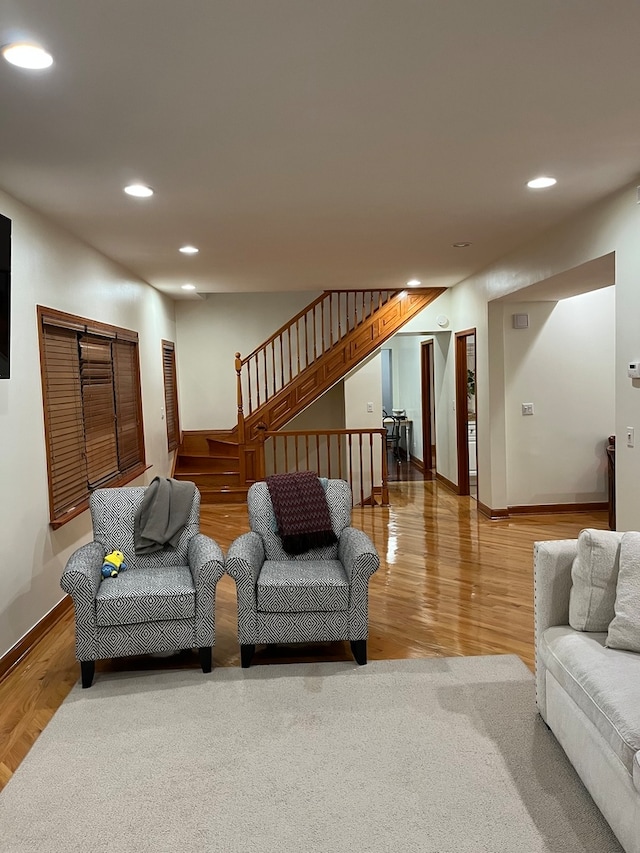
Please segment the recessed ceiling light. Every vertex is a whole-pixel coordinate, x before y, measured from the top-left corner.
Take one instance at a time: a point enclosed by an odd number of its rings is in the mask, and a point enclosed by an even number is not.
[[[199,251],[199,249],[191,245],[184,245],[186,246],[182,246],[179,250],[181,253],[188,254],[197,254]]]
[[[131,196],[142,198],[146,198],[152,196],[154,192],[153,189],[148,186],[141,184],[132,184],[124,188],[124,192]]]
[[[4,57],[9,63],[22,68],[33,70],[38,70],[50,67],[53,63],[53,59],[51,55],[40,46],[32,43],[21,42],[7,45],[2,48],[2,53]]]
[[[407,282],[407,286],[410,287],[418,287],[421,285],[421,281],[417,279],[412,279]]]
[[[466,248],[473,244],[470,242],[457,242],[452,244],[452,247],[457,248]]]
[[[552,186],[556,184],[557,180],[555,178],[547,176],[541,176],[527,182],[527,187],[534,189],[547,188]]]
[[[196,289],[195,285],[189,283],[181,285],[181,289],[188,291],[191,291]]]

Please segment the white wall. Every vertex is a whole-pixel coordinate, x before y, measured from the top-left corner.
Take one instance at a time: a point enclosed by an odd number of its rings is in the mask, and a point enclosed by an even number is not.
[[[615,286],[556,302],[502,303],[505,370],[505,408],[508,506],[601,501],[607,501],[607,473],[606,438],[614,432],[615,416],[614,384],[615,372]],[[512,313],[528,313],[529,329],[517,330],[512,327]],[[534,416],[522,416],[521,403],[534,404]]]
[[[626,376],[626,361],[639,357],[637,318],[640,314],[640,251],[638,239],[640,232],[640,208],[636,200],[636,182],[578,216],[571,219],[451,289],[450,294],[451,330],[456,331],[477,327],[478,443],[479,501],[490,507],[499,508],[509,505],[504,428],[505,418],[503,380],[504,362],[494,356],[496,341],[495,305],[489,302],[613,252],[616,259],[615,333],[616,337],[615,378],[615,432],[617,436],[616,485],[618,530],[640,529],[640,503],[637,499],[637,483],[640,479],[640,447],[627,449],[623,440],[625,426],[638,426],[640,422],[640,387],[635,387]]]
[[[380,349],[351,371],[344,380],[345,429],[382,429],[382,361]],[[373,481],[375,485],[381,484],[382,473],[377,453],[374,458]],[[363,459],[362,473],[364,482],[371,482],[370,463],[366,456]],[[359,459],[354,452],[352,461],[355,481],[360,471]],[[373,411],[367,411],[369,402]],[[365,493],[365,498],[370,496]]]
[[[237,397],[234,361],[236,351],[245,357],[302,309],[316,298],[318,294],[306,292],[288,293],[210,294],[203,300],[176,302],[176,316],[178,340],[178,378],[181,426],[182,430],[219,429],[232,429],[237,423]]]
[[[0,380],[0,517],[3,523],[0,544],[0,655],[4,654],[64,596],[58,582],[67,559],[78,546],[91,538],[91,521],[87,511],[54,532],[49,525],[48,491],[36,313],[36,304],[42,305],[139,331],[144,424],[147,463],[153,466],[139,482],[148,482],[154,476],[170,473],[165,424],[161,417],[164,400],[161,349],[161,339],[175,340],[173,302],[13,199],[0,192],[0,212],[12,220],[12,293],[11,380]]]

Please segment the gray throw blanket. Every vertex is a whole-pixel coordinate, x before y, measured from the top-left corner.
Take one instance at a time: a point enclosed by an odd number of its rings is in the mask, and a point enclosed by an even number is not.
[[[178,481],[173,479],[156,477],[147,488],[134,521],[134,544],[136,554],[151,554],[162,550],[165,545],[176,547],[190,515],[195,489],[194,483]]]

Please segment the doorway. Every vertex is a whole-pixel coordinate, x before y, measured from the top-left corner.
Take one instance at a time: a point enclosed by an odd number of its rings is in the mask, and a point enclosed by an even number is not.
[[[476,414],[477,406],[476,371],[476,328],[457,333],[455,339],[456,412],[456,429],[458,476],[458,490],[460,495],[469,495],[477,500],[478,491]]]
[[[434,347],[434,340],[429,340],[421,344],[421,382],[422,414],[423,454],[423,472],[426,477],[435,477],[436,461],[436,447],[435,380]]]

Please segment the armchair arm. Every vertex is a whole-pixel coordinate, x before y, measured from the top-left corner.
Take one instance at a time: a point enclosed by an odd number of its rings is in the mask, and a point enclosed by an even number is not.
[[[102,578],[101,573],[102,564],[107,551],[104,546],[96,542],[91,542],[82,546],[73,553],[67,562],[60,583],[62,588],[71,595],[76,605],[84,601],[93,603]]]
[[[227,573],[236,580],[239,612],[256,611],[257,607],[256,598],[256,586],[259,574],[265,559],[264,545],[261,536],[254,532],[248,532],[237,538],[230,547],[227,553],[225,568]]]
[[[216,585],[224,573],[224,556],[222,550],[214,540],[204,534],[198,533],[193,536],[189,542],[188,549],[188,562],[196,590],[195,607],[195,627],[197,644],[201,648],[211,647],[215,641],[215,595]]]
[[[71,595],[74,603],[76,630],[76,658],[81,661],[94,660],[97,656],[97,633],[95,599],[101,580],[101,569],[107,550],[104,546],[96,542],[91,542],[77,549],[68,560],[60,582],[62,589]]]
[[[338,545],[338,556],[349,579],[349,640],[354,641],[366,640],[368,633],[368,583],[371,576],[379,567],[379,557],[371,540],[363,531],[348,526],[341,533]]]
[[[188,547],[188,557],[189,567],[197,590],[208,588],[215,589],[216,584],[224,574],[224,556],[221,548],[214,540],[202,533],[198,533],[191,538]]]
[[[350,583],[358,576],[366,580],[378,569],[380,563],[378,554],[370,538],[361,530],[351,527],[346,527],[341,533],[338,546],[338,556],[348,576]]]

